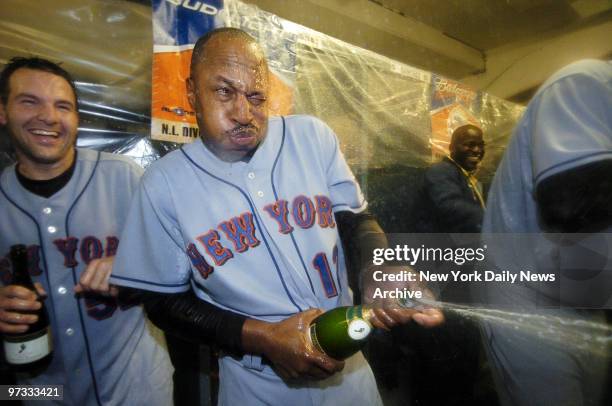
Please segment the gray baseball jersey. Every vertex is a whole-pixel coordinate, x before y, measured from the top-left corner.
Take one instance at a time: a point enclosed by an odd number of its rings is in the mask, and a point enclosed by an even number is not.
[[[115,299],[98,297],[76,298],[73,289],[85,267],[92,259],[115,254],[119,241],[118,236],[125,219],[130,200],[143,170],[124,157],[82,149],[78,149],[75,171],[68,184],[48,199],[30,193],[19,184],[14,165],[5,169],[0,180],[0,275],[4,284],[10,283],[10,266],[8,255],[11,244],[24,244],[28,247],[30,271],[34,281],[41,282],[48,295],[46,302],[53,334],[54,352],[52,363],[44,373],[33,378],[23,379],[19,383],[36,385],[55,384],[64,385],[64,405],[169,405],[172,401],[172,371],[166,351],[154,338],[146,324],[142,308],[138,306],[126,307],[119,306]]]
[[[312,307],[327,309],[352,303],[341,244],[333,213],[345,210],[360,212],[366,208],[366,202],[340,150],[335,135],[324,123],[307,115],[270,119],[266,137],[249,162],[224,162],[211,153],[200,140],[175,151],[153,164],[145,175],[131,207],[117,258],[117,266],[111,278],[114,283],[163,292],[181,292],[193,286],[198,297],[224,308],[259,319],[275,322]],[[360,352],[348,361],[344,371],[324,381],[289,387],[257,356],[247,356],[240,360],[224,355],[220,360],[220,404],[374,405],[380,402],[374,378],[362,355]]]

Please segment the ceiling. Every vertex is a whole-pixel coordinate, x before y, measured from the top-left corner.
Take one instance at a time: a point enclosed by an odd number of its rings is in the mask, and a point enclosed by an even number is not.
[[[460,80],[475,88],[518,103],[526,103],[540,84],[551,74],[565,64],[586,57],[608,59],[612,58],[612,0],[325,0],[245,0],[269,12],[358,46],[368,49],[404,63]]]
[[[403,16],[413,18],[469,46],[484,52],[514,42],[529,39],[533,40],[553,32],[557,33],[569,31],[587,23],[593,17],[611,9],[612,2],[608,1],[529,0],[457,0],[443,1],[417,0],[374,0],[373,2],[387,9]]]

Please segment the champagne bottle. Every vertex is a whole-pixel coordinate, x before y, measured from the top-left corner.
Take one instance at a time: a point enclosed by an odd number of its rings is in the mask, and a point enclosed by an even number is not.
[[[34,324],[30,324],[28,330],[23,333],[5,333],[3,339],[5,354],[7,362],[12,365],[12,368],[17,371],[30,372],[42,370],[51,362],[53,348],[52,345],[48,314],[43,301],[39,298],[42,305],[39,310],[27,313],[38,315],[38,319]],[[21,286],[36,292],[35,288],[28,270],[28,263],[27,250],[25,245],[15,245],[11,247],[10,255],[13,271],[12,284]]]
[[[371,310],[362,306],[338,307],[322,314],[313,320],[308,330],[311,342],[320,351],[335,359],[340,360],[346,359],[363,348],[367,341],[367,338],[372,330],[372,326],[369,321]]]

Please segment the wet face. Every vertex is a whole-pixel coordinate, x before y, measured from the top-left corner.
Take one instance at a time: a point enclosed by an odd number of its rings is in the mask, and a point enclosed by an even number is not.
[[[78,115],[75,96],[69,83],[63,78],[48,72],[24,68],[15,71],[10,77],[7,103],[0,105],[0,124],[6,125],[16,151],[20,170],[23,174],[35,179],[44,179],[59,175],[71,165],[74,155],[74,146],[78,129]]]
[[[257,45],[241,37],[220,34],[209,40],[187,84],[187,90],[189,101],[195,112],[202,139],[211,151],[221,159],[227,161],[238,161],[255,149],[265,137],[267,127],[268,111],[267,99],[268,89],[268,68],[263,54]]]
[[[483,134],[481,130],[474,126],[469,125],[458,128],[454,133],[450,147],[451,158],[469,172],[475,171],[485,155],[485,144],[483,140]]]

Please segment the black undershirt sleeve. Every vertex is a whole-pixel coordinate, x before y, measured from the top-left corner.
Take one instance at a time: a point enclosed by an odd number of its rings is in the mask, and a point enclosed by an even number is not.
[[[334,214],[343,246],[348,273],[349,284],[351,288],[355,293],[356,298],[360,297],[360,284],[359,278],[362,267],[371,261],[372,257],[372,253],[375,248],[386,248],[388,243],[384,232],[372,214],[366,211],[359,213],[354,213],[350,211],[341,211]]]
[[[142,303],[145,308],[148,318],[158,327],[168,334],[173,335],[187,341],[205,344],[214,344],[226,352],[234,354],[242,354],[242,328],[247,317],[217,307],[197,297],[192,290],[180,293],[168,294],[137,289],[121,287],[118,298],[121,303]]]

